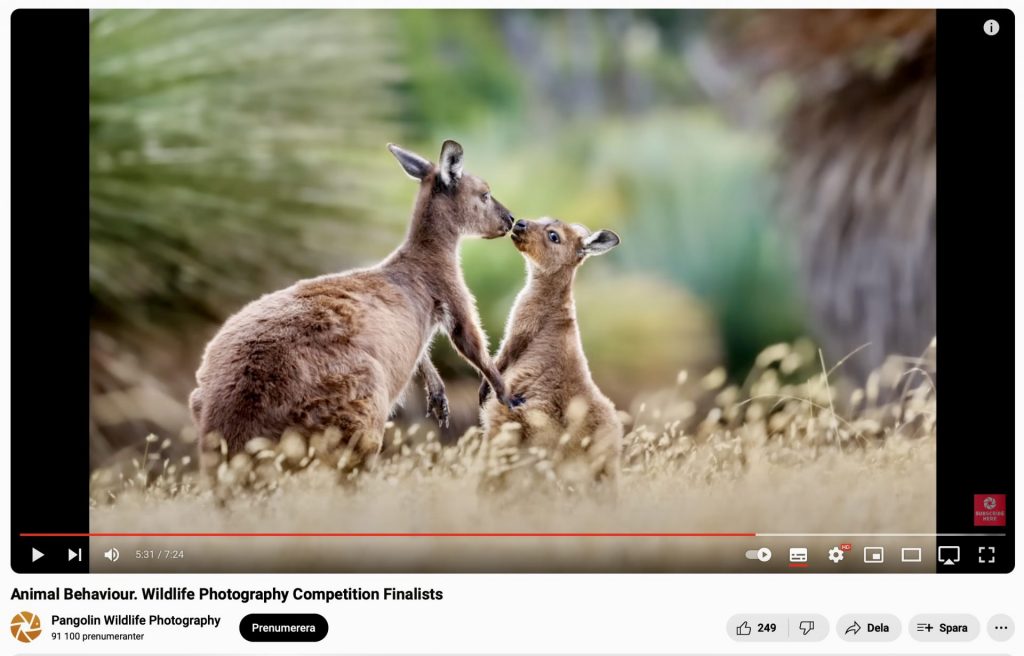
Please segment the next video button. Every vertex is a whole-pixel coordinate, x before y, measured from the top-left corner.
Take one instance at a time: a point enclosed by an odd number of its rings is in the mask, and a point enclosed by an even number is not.
[[[249,614],[242,618],[239,627],[240,633],[248,642],[317,642],[323,639],[328,633],[328,624],[326,619],[318,614]]]

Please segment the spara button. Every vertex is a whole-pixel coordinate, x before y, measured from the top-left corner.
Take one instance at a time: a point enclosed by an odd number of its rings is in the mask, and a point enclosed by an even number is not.
[[[909,633],[915,640],[930,642],[964,642],[973,640],[978,637],[980,629],[978,620],[974,616],[963,614],[931,614],[927,615],[918,615],[912,618],[908,627]]]

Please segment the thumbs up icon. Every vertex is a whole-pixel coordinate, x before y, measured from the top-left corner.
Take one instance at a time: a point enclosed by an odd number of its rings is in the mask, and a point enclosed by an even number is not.
[[[752,630],[750,626],[746,620],[736,627],[736,632],[737,636],[747,636],[751,635]]]

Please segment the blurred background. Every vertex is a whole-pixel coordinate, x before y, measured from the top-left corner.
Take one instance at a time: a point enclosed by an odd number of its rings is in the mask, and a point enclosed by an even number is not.
[[[627,412],[649,393],[712,373],[741,381],[762,349],[781,341],[823,345],[830,367],[852,352],[840,373],[859,383],[890,354],[920,355],[934,336],[935,268],[934,12],[924,11],[517,11],[451,10],[357,11],[114,10],[92,12],[90,66],[92,381],[91,455],[94,466],[109,461],[151,432],[165,438],[189,431],[186,401],[204,345],[224,319],[248,301],[303,277],[376,263],[403,238],[416,188],[383,146],[390,140],[436,160],[441,141],[456,138],[466,149],[466,168],[489,181],[495,195],[519,217],[551,216],[620,232],[622,247],[583,266],[575,289],[584,345],[598,384]],[[462,264],[495,349],[511,303],[524,281],[523,259],[506,241],[467,241]],[[477,377],[441,338],[433,356],[447,383],[455,420],[448,439],[475,422]],[[422,394],[416,380],[400,419],[422,418]]]

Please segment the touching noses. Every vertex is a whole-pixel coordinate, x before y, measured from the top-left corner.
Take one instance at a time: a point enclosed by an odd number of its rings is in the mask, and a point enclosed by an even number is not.
[[[517,220],[512,228],[513,232],[517,234],[520,234],[526,231],[527,227],[527,222],[524,220]]]
[[[508,210],[502,207],[502,224],[503,230],[507,233],[513,226],[514,218]]]

